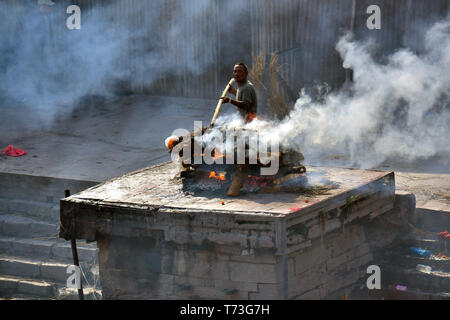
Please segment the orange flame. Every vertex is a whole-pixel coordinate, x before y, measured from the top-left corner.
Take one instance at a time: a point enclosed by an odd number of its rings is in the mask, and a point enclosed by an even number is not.
[[[170,150],[172,150],[174,146],[173,145],[178,141],[175,139],[171,139],[170,141],[169,139],[168,145],[167,145]]]
[[[257,114],[255,113],[248,113],[247,116],[247,121],[248,123],[251,122],[256,118],[257,118]]]
[[[209,177],[209,178],[213,178],[221,181],[226,181],[225,175],[221,173],[222,174],[218,174],[214,171],[211,171]]]

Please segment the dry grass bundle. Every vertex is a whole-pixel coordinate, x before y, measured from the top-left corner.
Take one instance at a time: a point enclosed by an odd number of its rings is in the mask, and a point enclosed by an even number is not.
[[[264,77],[266,62],[266,56],[261,52],[258,56],[252,54],[253,64],[249,74],[252,82],[258,90],[267,90],[268,102],[272,116],[281,120],[289,114],[289,108],[280,91],[279,78],[280,67],[278,61],[278,57],[276,54],[272,53],[270,57],[269,68],[268,83],[264,83]]]
[[[273,114],[280,120],[286,117],[289,113],[289,109],[285,100],[282,95],[280,91],[279,78],[280,67],[278,63],[278,57],[275,53],[271,54],[269,69],[269,80],[270,78],[269,86],[268,101]]]
[[[253,53],[252,55],[252,59],[253,63],[252,67],[249,72],[249,75],[253,84],[254,84],[256,88],[260,90],[264,88],[263,81],[265,65],[265,57],[262,52],[257,56],[256,57]]]

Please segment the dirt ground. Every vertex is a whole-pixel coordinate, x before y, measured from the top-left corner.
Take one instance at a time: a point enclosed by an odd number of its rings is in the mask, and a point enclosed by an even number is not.
[[[192,130],[194,120],[201,120],[207,126],[214,112],[216,101],[195,99],[140,96],[130,96],[103,101],[99,104],[94,103],[89,107],[77,108],[64,117],[57,118],[48,125],[43,125],[43,115],[29,115],[19,108],[9,107],[3,115],[3,124],[0,128],[0,150],[11,144],[28,152],[25,156],[16,158],[0,155],[0,172],[18,173],[81,180],[102,181],[158,163],[170,160],[170,156],[164,145],[165,138],[171,135],[174,129],[181,128]],[[397,191],[411,192],[415,194],[418,207],[450,213],[450,163],[445,164],[445,157],[435,157],[411,163],[386,163],[375,169],[385,171],[395,171]],[[330,157],[319,164],[338,167],[344,164],[337,158]],[[317,166],[316,159],[308,159],[307,154],[305,164]],[[223,112],[227,112],[227,106],[223,105]]]

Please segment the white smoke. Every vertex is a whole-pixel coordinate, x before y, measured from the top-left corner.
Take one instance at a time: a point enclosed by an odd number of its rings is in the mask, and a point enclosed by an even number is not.
[[[213,45],[219,37],[225,40],[234,36],[232,27],[221,31],[214,27],[204,28],[205,17],[212,14],[211,25],[236,25],[245,13],[246,5],[242,1],[232,0],[221,6],[223,11],[218,15],[217,1],[206,0],[182,1],[176,9],[172,8],[169,16],[166,12],[170,6],[166,1],[130,1],[123,0],[94,2],[91,6],[81,6],[81,30],[70,30],[66,29],[66,8],[60,3],[56,3],[48,15],[41,14],[37,1],[0,1],[0,113],[9,108],[23,108],[20,118],[27,128],[49,127],[56,119],[72,112],[86,96],[111,97],[129,88],[151,88],[155,82],[182,74],[197,76],[204,73],[217,62],[219,46]],[[235,48],[229,48],[222,56],[234,60],[237,55]],[[23,127],[17,129],[19,135],[23,132]],[[18,121],[15,115],[13,122]]]
[[[349,157],[353,165],[365,168],[374,168],[389,159],[400,158],[405,162],[450,153],[450,133],[449,129],[450,117],[449,101],[450,83],[450,20],[447,19],[436,24],[427,31],[424,41],[425,52],[419,55],[406,48],[400,50],[388,57],[383,64],[376,62],[371,54],[374,47],[372,42],[351,42],[348,37],[341,38],[336,47],[342,57],[345,68],[351,68],[354,73],[354,82],[348,88],[331,93],[320,102],[316,102],[306,94],[302,94],[288,117],[280,122],[254,120],[244,128],[258,130],[265,139],[277,139],[282,148],[301,148],[306,158],[319,154],[326,155],[340,154]],[[236,126],[234,122],[222,129],[226,130]],[[222,123],[226,122],[222,119],[218,119]]]

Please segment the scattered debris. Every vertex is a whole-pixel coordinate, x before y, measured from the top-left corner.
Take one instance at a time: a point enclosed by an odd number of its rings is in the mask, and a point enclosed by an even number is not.
[[[425,258],[429,258],[431,256],[431,252],[428,250],[423,249],[414,247],[409,247],[409,251],[414,254],[418,256],[425,257]]]
[[[416,267],[416,270],[420,272],[423,272],[429,274],[433,271],[433,268],[432,267],[420,264],[419,263]]]
[[[397,285],[395,288],[396,290],[401,291],[406,291],[407,289],[407,287],[405,286]]]

